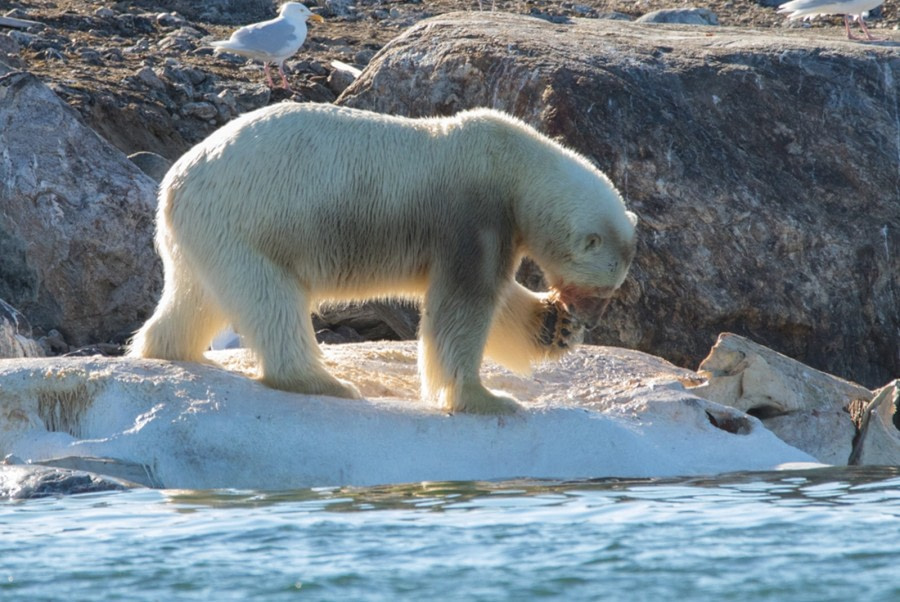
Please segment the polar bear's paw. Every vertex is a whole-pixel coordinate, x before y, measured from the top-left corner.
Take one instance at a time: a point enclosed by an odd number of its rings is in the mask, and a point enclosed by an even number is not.
[[[570,350],[582,342],[585,329],[578,319],[571,313],[563,302],[555,294],[543,299],[541,315],[540,328],[538,339],[541,346],[545,348],[547,353],[552,356],[560,355]]]
[[[445,409],[451,413],[464,413],[486,415],[508,415],[513,414],[522,409],[521,405],[514,399],[508,396],[495,394],[487,389],[479,383],[467,383],[456,388],[447,401]]]

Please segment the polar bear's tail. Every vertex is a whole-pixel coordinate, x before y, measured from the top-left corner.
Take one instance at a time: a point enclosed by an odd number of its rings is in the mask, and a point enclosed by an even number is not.
[[[166,209],[171,206],[171,198],[161,198],[157,226],[156,245],[163,262],[164,274],[164,286],[161,298],[153,315],[137,332],[128,347],[128,356],[182,361],[207,362],[203,355],[215,335],[227,325],[227,320],[215,300],[207,293],[198,277],[191,273],[190,263],[178,257],[179,249],[172,239],[170,226]],[[160,197],[168,197],[173,193],[164,187]]]

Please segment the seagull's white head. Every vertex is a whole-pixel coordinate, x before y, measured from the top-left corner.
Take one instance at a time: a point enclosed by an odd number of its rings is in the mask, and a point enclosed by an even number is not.
[[[324,20],[321,16],[312,12],[308,7],[301,3],[297,2],[287,2],[280,7],[279,15],[284,18],[294,22],[299,21],[304,22],[308,20],[323,22]]]

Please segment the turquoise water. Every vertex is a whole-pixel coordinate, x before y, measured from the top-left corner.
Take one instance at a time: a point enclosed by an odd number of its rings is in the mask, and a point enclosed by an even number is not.
[[[566,482],[436,483],[357,489],[321,489],[280,492],[139,490],[0,503],[0,600],[676,600],[721,600],[900,601],[900,468],[868,468],[737,474],[707,479]]]

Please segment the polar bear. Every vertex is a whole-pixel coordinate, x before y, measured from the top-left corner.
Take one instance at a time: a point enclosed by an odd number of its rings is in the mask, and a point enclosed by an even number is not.
[[[156,243],[164,264],[165,286],[156,311],[132,339],[130,356],[202,362],[211,339],[230,321],[259,358],[260,381],[274,389],[358,399],[358,389],[325,371],[309,315],[320,303],[392,297],[420,300],[422,306],[419,363],[424,395],[438,398],[447,411],[492,414],[512,413],[520,406],[512,397],[484,388],[478,373],[485,352],[514,371],[528,372],[531,362],[557,357],[579,341],[584,327],[592,325],[615,290],[622,284],[634,255],[636,219],[606,176],[586,160],[512,117],[494,110],[476,109],[445,118],[410,119],[321,104],[285,103],[256,110],[233,120],[196,145],[174,164],[160,185]],[[525,254],[540,264],[551,287],[550,293],[533,293],[516,282],[513,274]]]

